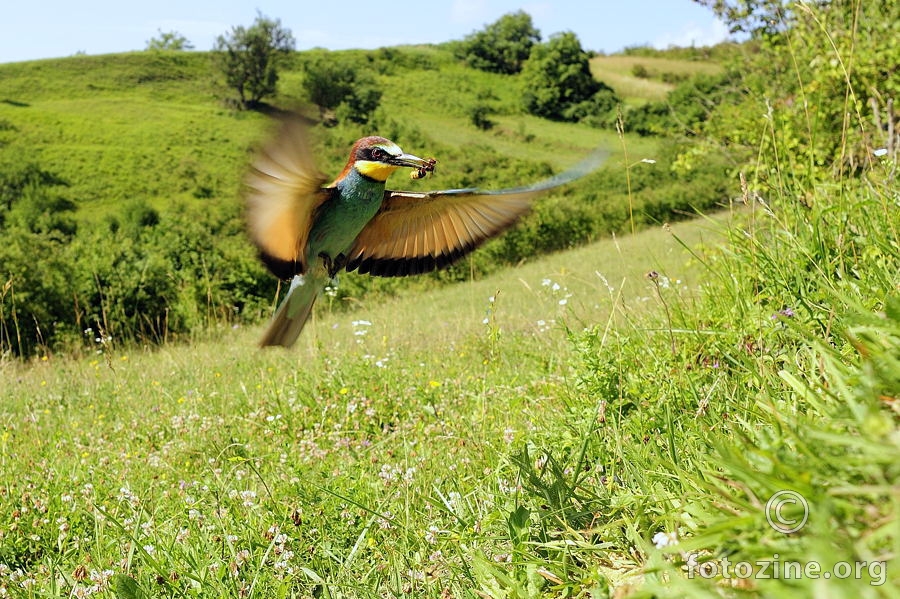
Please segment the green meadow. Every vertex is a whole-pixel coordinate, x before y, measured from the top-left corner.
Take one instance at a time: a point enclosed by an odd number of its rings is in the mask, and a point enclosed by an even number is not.
[[[625,98],[626,102],[638,103],[650,100],[663,100],[675,87],[674,82],[699,74],[714,75],[722,72],[722,65],[712,60],[690,60],[660,56],[636,56],[621,54],[622,55],[598,56],[591,60],[591,70],[595,77],[606,82]],[[644,75],[636,77],[636,73]]]
[[[435,178],[388,181],[399,186],[511,185],[556,173],[600,146],[610,154],[602,170],[538,203],[529,219],[441,276],[379,282],[344,273],[338,295],[323,297],[295,349],[261,350],[254,344],[275,304],[277,282],[263,274],[241,229],[239,184],[252,149],[267,132],[269,116],[229,109],[205,53],[141,53],[0,65],[0,166],[6,174],[27,162],[47,174],[23,194],[44,212],[5,208],[0,289],[0,396],[0,597],[248,597],[621,598],[808,597],[900,597],[900,217],[896,154],[856,99],[866,85],[846,66],[866,57],[866,43],[846,46],[812,20],[805,39],[845,69],[837,97],[820,83],[832,72],[795,67],[786,79],[809,103],[772,101],[781,84],[762,69],[743,79],[739,100],[723,92],[719,115],[691,124],[691,136],[643,136],[522,115],[511,79],[466,68],[444,46],[339,53],[372,65],[384,94],[371,126],[411,151],[439,158]],[[609,77],[627,107],[663,102],[693,76],[718,77],[734,67],[724,59],[668,54],[593,57],[594,76]],[[367,127],[343,123],[317,129],[323,170],[337,172],[347,148]],[[56,331],[56,341],[13,344],[36,325],[10,317],[52,299],[72,322],[35,319],[38,330]],[[283,71],[275,106],[302,104],[302,68]],[[805,65],[803,51],[747,46],[748,55]],[[491,129],[473,126],[468,107],[488,104]],[[820,162],[826,153],[862,159]],[[164,326],[146,316],[152,309],[166,315]]]

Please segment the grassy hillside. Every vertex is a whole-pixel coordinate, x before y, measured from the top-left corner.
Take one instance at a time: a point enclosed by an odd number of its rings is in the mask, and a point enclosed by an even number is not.
[[[0,134],[0,164],[33,161],[56,173],[69,184],[69,195],[91,213],[103,213],[110,205],[141,198],[162,207],[176,200],[195,201],[198,196],[231,203],[250,147],[264,135],[266,117],[257,113],[241,113],[226,108],[221,99],[229,94],[220,86],[207,53],[144,53],[81,57],[0,65],[0,119],[8,126]],[[618,163],[621,144],[612,134],[587,127],[541,120],[519,114],[518,88],[506,77],[473,70],[456,63],[449,53],[433,48],[407,48],[394,51],[413,63],[408,68],[391,53],[387,59],[371,52],[384,89],[383,114],[423,134],[421,154],[434,154],[434,148],[484,146],[504,155],[563,168],[601,145],[611,151],[610,163]],[[497,131],[483,132],[469,124],[466,111],[479,93],[489,93],[503,124]],[[358,131],[337,131],[338,138],[323,155],[324,167],[337,169]],[[593,59],[599,76],[614,75],[634,85],[638,80],[626,73],[631,57]],[[654,70],[676,73],[714,70],[713,64],[661,59],[641,59],[652,64]],[[300,70],[283,71],[280,102],[290,104],[302,97]],[[635,154],[652,155],[656,145],[635,138]],[[628,99],[653,98],[657,92],[633,92],[626,86],[622,92]],[[491,185],[493,175],[486,171],[477,183]],[[445,173],[453,185],[454,165],[448,161]]]
[[[79,204],[81,217],[89,219],[121,210],[122,204],[139,200],[163,208],[181,201],[195,202],[212,198],[216,206],[235,201],[238,181],[251,144],[261,135],[263,116],[230,112],[218,99],[208,56],[202,54],[144,53],[95,57],[82,57],[2,65],[3,87],[0,93],[0,118],[9,124],[0,156],[5,165],[33,162],[63,178],[67,185],[66,194]]]
[[[272,120],[263,113],[229,109],[230,92],[222,87],[208,53],[144,52],[0,65],[0,192],[10,214],[0,213],[12,242],[2,251],[4,293],[0,295],[0,348],[19,354],[83,347],[82,330],[102,327],[115,337],[150,341],[198,333],[211,324],[253,323],[266,313],[276,283],[258,265],[242,230],[240,182],[254,147],[267,135]],[[460,280],[546,252],[575,246],[611,234],[679,218],[722,201],[724,164],[709,164],[709,176],[672,171],[673,155],[657,139],[627,136],[583,125],[539,119],[522,113],[518,79],[467,68],[442,46],[339,52],[328,59],[350,61],[375,76],[383,95],[379,109],[368,125],[316,126],[314,133],[321,141],[318,157],[324,172],[338,173],[354,140],[375,132],[392,138],[408,151],[439,159],[436,176],[418,182],[396,176],[391,185],[414,189],[518,186],[539,180],[574,164],[599,147],[610,152],[604,169],[544,199],[515,235],[493,242],[469,262],[437,278]],[[275,106],[290,107],[304,103],[302,61],[320,51],[299,54],[282,72]],[[406,282],[356,280],[341,290],[342,299],[358,300],[375,289],[393,293]],[[474,105],[487,106],[493,127],[485,131],[470,122]]]
[[[27,368],[12,362],[0,363],[5,382],[0,467],[3,495],[15,499],[0,507],[0,522],[15,525],[14,534],[0,533],[0,564],[29,573],[20,578],[0,568],[0,587],[14,594],[19,582],[34,577],[36,590],[66,592],[96,584],[71,578],[80,567],[106,589],[110,573],[135,572],[138,584],[152,595],[273,596],[414,594],[437,597],[445,590],[465,596],[491,577],[472,569],[471,558],[481,554],[494,564],[510,553],[505,519],[525,497],[513,454],[528,447],[568,448],[591,422],[593,409],[574,403],[581,394],[572,377],[579,357],[566,332],[593,323],[614,323],[656,301],[647,270],[669,274],[674,296],[689,299],[696,288],[697,265],[679,243],[721,242],[721,226],[699,222],[598,244],[549,257],[475,283],[360,305],[350,313],[324,314],[309,327],[296,352],[255,350],[258,328],[221,331],[212,341],[145,351],[99,343],[93,359],[49,358]],[[623,548],[605,556],[597,573],[614,580],[630,578],[635,559]],[[34,504],[49,517],[46,524],[27,516]],[[53,575],[29,574],[41,563],[52,564]],[[45,540],[61,525],[60,545],[51,547]],[[15,514],[24,492],[29,498],[25,516]]]
[[[639,103],[650,100],[654,101],[663,100],[675,87],[675,83],[698,74],[713,75],[722,72],[722,64],[709,60],[691,60],[653,56],[612,55],[594,57],[591,61],[591,69],[594,76],[612,87],[629,103]],[[640,72],[642,77],[635,74]]]

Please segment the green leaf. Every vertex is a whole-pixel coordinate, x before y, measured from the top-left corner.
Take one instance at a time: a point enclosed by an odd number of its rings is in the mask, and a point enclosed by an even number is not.
[[[530,529],[530,510],[521,505],[511,512],[508,518],[508,523],[510,538],[516,546],[528,540]]]
[[[111,585],[115,594],[118,599],[145,599],[147,595],[133,578],[124,574],[117,574],[112,577]]]

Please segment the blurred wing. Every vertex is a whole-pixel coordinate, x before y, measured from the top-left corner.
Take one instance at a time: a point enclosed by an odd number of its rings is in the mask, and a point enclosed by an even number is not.
[[[425,192],[386,191],[381,209],[359,234],[347,256],[347,269],[379,276],[402,276],[427,272],[447,266],[511,226],[530,209],[534,199],[549,190],[577,179],[595,169],[607,155],[603,152],[597,152],[577,166],[561,174],[531,186],[493,191],[465,189]]]
[[[307,268],[305,250],[314,212],[329,196],[330,190],[321,188],[328,181],[317,169],[312,153],[307,127],[298,115],[284,118],[276,135],[259,152],[245,178],[246,217],[250,236],[259,249],[261,259],[274,274],[283,279],[306,272]]]

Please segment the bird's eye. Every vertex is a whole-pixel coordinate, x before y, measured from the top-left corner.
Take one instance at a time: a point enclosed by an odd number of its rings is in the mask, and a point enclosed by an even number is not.
[[[381,160],[385,158],[386,156],[386,152],[380,148],[374,148],[371,153],[373,159],[377,160]]]

